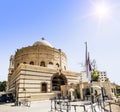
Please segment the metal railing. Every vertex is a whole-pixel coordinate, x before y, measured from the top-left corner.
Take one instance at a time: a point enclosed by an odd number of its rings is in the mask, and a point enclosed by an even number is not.
[[[118,106],[118,109],[120,109],[120,102],[112,102],[108,100],[106,100],[106,101],[101,98],[101,95],[96,95],[98,96],[94,97],[94,103],[93,103],[90,101],[86,102],[86,104],[83,100],[82,102],[77,100],[73,101],[71,101],[67,96],[66,98],[62,97],[55,97],[50,99],[51,101],[51,108],[50,112],[120,112],[120,110],[116,111],[113,109],[112,108],[113,105]]]

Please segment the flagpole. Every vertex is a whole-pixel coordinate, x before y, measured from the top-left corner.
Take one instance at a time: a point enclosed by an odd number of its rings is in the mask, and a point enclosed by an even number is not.
[[[85,42],[85,66],[87,77],[88,79],[88,65],[87,67],[88,63],[87,61],[88,57],[87,46],[87,42]]]
[[[94,112],[93,107],[93,103],[92,90],[92,86],[91,73],[90,74],[91,67],[89,55],[87,48],[87,42],[85,42],[86,51],[85,52],[85,60],[86,72],[88,79],[88,83],[90,88],[90,92],[91,106],[92,112]]]
[[[93,108],[94,98],[92,97],[94,97],[92,93],[93,93],[92,86],[92,76],[90,72],[89,79],[90,91],[90,95],[91,99],[90,97],[91,101],[91,106],[92,112],[94,112]],[[88,66],[91,66],[89,52],[88,54],[88,60],[90,65]],[[90,67],[90,69],[91,69],[91,68]]]

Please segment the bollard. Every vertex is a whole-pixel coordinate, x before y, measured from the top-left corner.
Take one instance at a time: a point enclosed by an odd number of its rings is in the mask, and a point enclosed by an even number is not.
[[[66,112],[69,112],[68,102],[66,102],[67,104],[67,108]]]
[[[53,99],[51,97],[50,101],[51,99],[51,112],[52,112],[52,108],[53,110],[52,105],[52,101]]]
[[[84,111],[86,111],[85,105],[83,105]]]
[[[109,106],[110,112],[112,112],[111,107],[111,102],[109,102]]]
[[[75,112],[76,112],[76,105],[74,105],[74,108]]]

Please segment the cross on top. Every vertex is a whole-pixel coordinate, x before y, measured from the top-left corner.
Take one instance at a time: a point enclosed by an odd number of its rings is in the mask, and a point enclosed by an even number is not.
[[[43,37],[40,39],[45,40],[45,38]]]

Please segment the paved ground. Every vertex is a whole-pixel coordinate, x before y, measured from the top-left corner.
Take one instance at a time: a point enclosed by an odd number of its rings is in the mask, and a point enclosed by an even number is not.
[[[11,103],[0,105],[0,112],[49,112],[50,108],[50,101],[35,101],[37,102],[32,102],[30,107],[22,106],[15,106],[13,105],[15,104]]]
[[[30,107],[22,106],[14,106],[14,103],[9,103],[1,105],[0,106],[0,112],[51,112],[50,110],[51,110],[51,102],[48,100],[44,100],[46,101],[36,101],[32,102]],[[77,107],[77,108],[76,112],[83,112],[83,107]],[[104,112],[103,110],[101,111],[101,110],[98,106],[94,107],[96,108],[97,112]],[[114,106],[115,107],[111,107],[115,110],[113,111],[111,112],[120,112],[119,107],[116,111],[116,107]],[[72,103],[72,105],[76,104],[80,104],[79,105],[84,103],[88,103],[86,102],[78,102],[76,103]],[[91,112],[90,106],[86,106],[86,108],[88,111],[86,112]],[[72,107],[70,112],[75,112],[74,108]],[[62,112],[67,112],[65,110]],[[54,112],[56,111],[51,111]]]
[[[9,103],[1,105],[0,106],[0,112],[51,112],[51,106],[51,102],[47,100],[45,101],[38,101],[32,102],[30,107],[22,106],[14,106],[14,103]],[[76,112],[81,112],[85,109],[82,107],[77,107],[77,108]],[[88,102],[76,102],[78,103],[74,102],[72,103],[70,104],[72,105],[74,105],[86,103]],[[74,108],[73,106],[69,112],[75,112]],[[85,107],[87,108],[91,107],[89,106]],[[66,110],[63,110],[63,112],[66,112]],[[91,110],[87,111],[90,112],[91,112]],[[52,111],[52,112],[56,112],[54,111]]]

